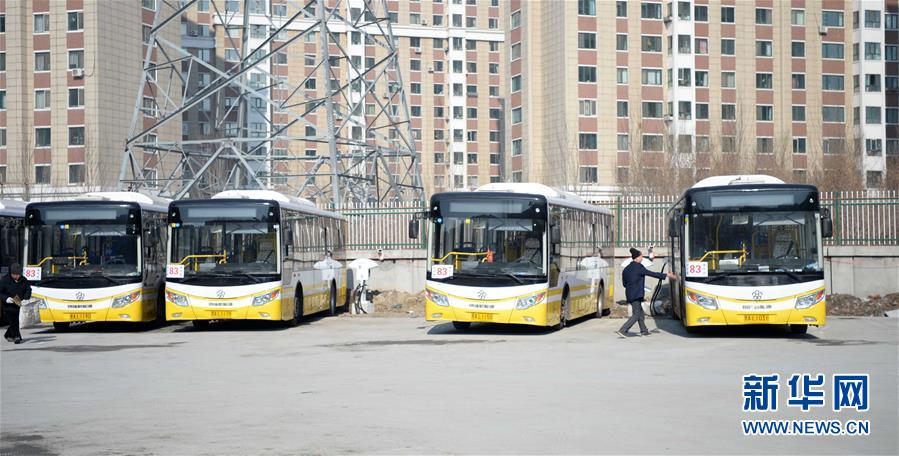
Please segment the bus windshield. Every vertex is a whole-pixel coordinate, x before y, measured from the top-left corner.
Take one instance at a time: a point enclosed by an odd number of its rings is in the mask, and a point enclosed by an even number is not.
[[[179,221],[172,224],[170,263],[185,265],[185,276],[228,274],[232,273],[257,274],[274,274],[279,272],[280,256],[277,240],[276,225],[265,216],[269,209],[267,205],[241,207],[230,205],[212,207],[190,206],[181,207],[179,213]]]
[[[534,200],[520,199],[474,199],[443,200],[439,204],[439,212],[434,217],[433,254],[431,264],[445,264],[454,266],[454,274],[460,276],[485,274],[494,275],[499,274],[519,276],[545,276],[544,244],[546,217],[545,203]]]
[[[709,274],[734,272],[822,272],[822,267],[818,245],[816,213],[809,211],[750,211],[737,213],[720,213],[712,212],[692,214],[689,221],[689,239],[687,257],[694,262],[707,262]]]
[[[61,277],[108,276],[137,276],[142,273],[138,256],[139,246],[139,237],[123,223],[96,223],[70,223],[29,225],[28,230],[28,245],[26,261],[29,266],[42,266],[42,277],[47,278]]]

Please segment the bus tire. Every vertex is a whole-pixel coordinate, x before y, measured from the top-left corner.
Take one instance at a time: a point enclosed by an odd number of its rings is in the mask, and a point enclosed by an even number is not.
[[[53,326],[56,331],[63,331],[68,330],[71,324],[70,322],[55,322],[54,321]]]
[[[792,334],[798,334],[796,335],[806,334],[808,329],[808,325],[806,324],[790,324],[789,326]]]
[[[560,307],[559,322],[554,329],[559,330],[564,329],[567,325],[567,311],[569,296],[569,290],[567,286],[566,286],[562,294],[562,297],[560,303]]]
[[[459,331],[464,331],[469,329],[471,325],[471,322],[455,321],[452,322],[454,328]]]
[[[335,316],[338,314],[337,303],[337,291],[336,284],[333,280],[330,285],[329,298],[329,316]]]
[[[304,298],[302,285],[299,282],[296,286],[295,296],[294,301],[295,305],[294,312],[294,317],[292,323],[294,325],[300,324],[303,320],[304,302]]]
[[[599,293],[597,299],[597,303],[596,318],[600,318],[605,315],[604,302],[605,302],[604,293],[604,285],[600,283],[599,289]]]
[[[209,324],[209,320],[193,320],[192,323],[194,330],[203,330],[208,329]]]

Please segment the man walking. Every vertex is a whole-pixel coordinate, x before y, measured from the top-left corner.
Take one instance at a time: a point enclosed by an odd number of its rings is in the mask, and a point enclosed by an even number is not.
[[[21,335],[19,329],[19,312],[22,301],[31,298],[31,288],[27,281],[22,275],[22,267],[18,264],[13,264],[9,270],[9,274],[0,281],[0,302],[2,302],[2,310],[9,324],[8,328],[4,336],[6,340],[18,344],[22,342]]]
[[[644,313],[642,308],[645,292],[645,275],[659,279],[669,278],[674,280],[677,276],[671,273],[663,274],[650,271],[642,264],[643,256],[641,252],[635,248],[631,248],[630,252],[633,261],[624,268],[622,275],[626,293],[626,299],[632,308],[632,315],[616,333],[623,337],[627,337],[629,329],[636,323],[639,323],[640,331],[641,336],[647,336],[650,334],[644,322]]]

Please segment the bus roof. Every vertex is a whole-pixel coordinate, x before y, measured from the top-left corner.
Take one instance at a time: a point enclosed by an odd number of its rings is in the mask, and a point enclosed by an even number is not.
[[[0,199],[0,216],[24,217],[27,204],[26,202],[18,200],[4,199]]]
[[[118,191],[112,191],[108,192],[91,192],[57,201],[36,203],[29,203],[29,207],[31,204],[44,205],[56,205],[68,203],[83,202],[133,203],[138,205],[142,209],[157,212],[167,212],[168,204],[170,200],[136,192]]]
[[[784,181],[775,177],[767,175],[756,174],[754,175],[734,175],[714,176],[706,178],[694,184],[691,188],[717,187],[735,185],[771,184],[784,184]]]
[[[541,184],[537,183],[491,183],[480,186],[473,192],[466,193],[460,192],[457,194],[461,195],[477,193],[512,193],[517,194],[544,197],[549,204],[611,215],[611,211],[603,207],[594,205],[587,203],[580,197],[573,193]]]
[[[275,201],[283,208],[311,214],[334,218],[343,219],[342,215],[322,209],[317,206],[312,202],[306,199],[283,194],[275,191],[267,190],[225,190],[212,196],[211,199],[239,199],[259,201]]]

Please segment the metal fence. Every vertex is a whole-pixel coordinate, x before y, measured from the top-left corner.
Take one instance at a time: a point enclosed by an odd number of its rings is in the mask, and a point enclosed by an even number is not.
[[[899,245],[899,190],[882,191],[834,192],[821,192],[822,206],[830,209],[834,225],[834,236],[824,242],[828,246],[866,246]],[[348,250],[395,250],[422,249],[427,246],[426,232],[423,228],[418,240],[408,239],[407,224],[411,217],[425,209],[420,203],[396,203],[380,206],[357,206],[340,211],[349,221]],[[667,241],[667,225],[666,212],[679,196],[669,195],[622,195],[592,202],[609,208],[615,214],[615,245],[619,247],[662,245]]]

